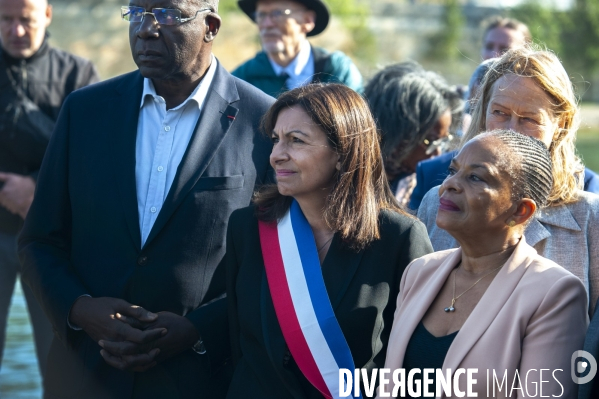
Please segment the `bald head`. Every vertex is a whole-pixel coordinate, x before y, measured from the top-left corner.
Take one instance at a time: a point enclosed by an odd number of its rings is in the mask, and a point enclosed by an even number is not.
[[[46,0],[0,0],[0,36],[2,48],[11,56],[15,58],[22,59],[28,58],[35,54],[42,44],[45,36],[46,29],[50,24],[52,16],[52,9]]]

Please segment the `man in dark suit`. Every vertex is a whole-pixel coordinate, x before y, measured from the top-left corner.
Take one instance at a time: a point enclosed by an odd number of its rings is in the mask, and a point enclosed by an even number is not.
[[[599,300],[595,307],[595,311],[586,334],[584,345],[584,350],[595,358],[595,360],[599,359]],[[578,399],[591,399],[599,397],[599,377],[595,376],[589,382],[579,385],[578,392]],[[585,370],[582,375],[578,374],[580,378],[587,377],[593,368],[588,366],[588,371]],[[588,365],[588,359],[579,358],[575,360],[582,361],[586,360]],[[575,362],[572,366],[575,367],[579,363]]]
[[[130,45],[138,70],[73,93],[64,105],[39,175],[36,196],[18,243],[25,282],[31,286],[53,326],[56,335],[50,351],[45,390],[47,398],[208,398],[224,396],[227,388],[227,326],[213,321],[221,318],[226,306],[203,306],[225,295],[224,276],[214,272],[224,253],[225,224],[232,210],[248,205],[255,186],[268,178],[271,143],[258,133],[260,119],[274,99],[227,73],[212,55],[210,48],[222,22],[217,13],[218,0],[177,2],[173,0],[137,0],[134,6],[123,7],[122,18],[130,23]]]

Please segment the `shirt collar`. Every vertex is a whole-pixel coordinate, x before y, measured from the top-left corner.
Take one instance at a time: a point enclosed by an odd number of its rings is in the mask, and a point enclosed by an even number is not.
[[[304,40],[301,45],[299,53],[295,57],[290,64],[285,67],[281,66],[275,62],[269,57],[268,58],[271,64],[276,75],[280,75],[284,73],[291,77],[299,76],[309,62],[311,58],[311,46],[308,40]]]
[[[582,230],[580,226],[572,214],[569,208],[565,205],[558,205],[541,209],[537,218],[540,222],[575,231],[580,231]]]
[[[211,63],[204,77],[185,101],[181,104],[173,109],[176,110],[186,105],[189,101],[194,100],[200,110],[201,109],[215,74],[218,61],[216,59],[213,54],[211,56]],[[140,105],[142,109],[148,96],[160,102],[164,102],[164,99],[156,93],[155,88],[151,80],[152,79],[144,78],[142,95]]]

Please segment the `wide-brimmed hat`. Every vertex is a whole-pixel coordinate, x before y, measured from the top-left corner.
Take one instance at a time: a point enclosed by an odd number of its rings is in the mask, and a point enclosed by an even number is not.
[[[314,36],[319,34],[324,31],[328,24],[330,16],[327,6],[321,0],[291,0],[304,5],[309,9],[314,11],[316,15],[315,26],[311,32],[307,33],[307,36]],[[253,15],[256,9],[256,4],[258,0],[238,0],[237,3],[241,10],[253,20]]]

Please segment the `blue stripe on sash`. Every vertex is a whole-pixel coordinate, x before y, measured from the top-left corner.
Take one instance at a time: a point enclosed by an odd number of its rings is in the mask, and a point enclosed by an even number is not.
[[[348,369],[353,372],[355,367],[349,347],[333,311],[323,278],[321,267],[312,230],[298,203],[294,200],[291,205],[290,212],[292,225],[304,271],[311,299],[317,319],[324,336],[337,363],[338,367]]]

